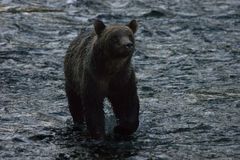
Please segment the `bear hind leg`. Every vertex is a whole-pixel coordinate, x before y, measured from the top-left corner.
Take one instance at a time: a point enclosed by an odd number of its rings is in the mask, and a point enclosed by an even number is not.
[[[68,102],[69,109],[74,122],[74,124],[78,125],[82,125],[84,122],[84,112],[81,100],[81,96],[77,95],[73,90],[68,87],[66,87],[66,91]]]

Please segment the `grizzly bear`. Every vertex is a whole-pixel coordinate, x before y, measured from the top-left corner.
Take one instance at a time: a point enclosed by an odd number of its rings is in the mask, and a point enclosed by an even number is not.
[[[105,125],[103,105],[104,98],[108,98],[109,102],[111,103],[114,114],[117,120],[117,124],[114,128],[114,132],[118,135],[128,136],[135,132],[139,125],[139,99],[137,94],[136,79],[133,66],[132,67],[131,59],[135,49],[135,43],[134,34],[137,30],[138,25],[135,19],[126,25],[114,25],[106,26],[101,20],[95,20],[94,25],[94,30],[90,32],[85,32],[79,35],[72,42],[68,48],[64,63],[65,83],[65,88],[70,112],[75,124],[83,124],[85,121],[91,137],[97,139],[105,137]]]

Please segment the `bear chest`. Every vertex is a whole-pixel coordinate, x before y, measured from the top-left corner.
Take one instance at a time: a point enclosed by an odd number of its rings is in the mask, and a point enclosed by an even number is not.
[[[109,80],[105,78],[106,79],[99,79],[97,82],[98,91],[103,95],[106,95],[108,93],[109,87]]]

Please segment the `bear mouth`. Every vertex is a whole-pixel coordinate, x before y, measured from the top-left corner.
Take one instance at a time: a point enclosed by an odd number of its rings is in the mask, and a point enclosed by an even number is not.
[[[130,57],[132,54],[131,52],[125,52],[121,53],[116,53],[118,54],[114,55],[114,58],[118,59],[122,59]]]
[[[115,52],[114,57],[116,58],[120,58],[120,59],[124,58],[131,57],[134,51],[134,49],[130,49],[122,48],[121,49],[120,48],[118,52]]]

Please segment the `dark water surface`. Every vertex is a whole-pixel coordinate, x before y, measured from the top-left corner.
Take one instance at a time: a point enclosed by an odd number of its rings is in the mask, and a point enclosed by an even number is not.
[[[65,0],[25,0],[0,0],[0,159],[32,159],[125,159],[134,160],[157,159],[210,159],[225,160],[240,159],[240,0],[234,0],[135,0],[131,1],[125,0]],[[73,127],[71,118],[67,108],[67,102],[64,91],[63,58],[70,42],[83,27],[92,28],[92,22],[93,18],[100,18],[108,24],[117,23],[126,23],[135,17],[139,22],[139,29],[136,36],[137,50],[133,62],[136,68],[141,108],[141,122],[139,130],[127,140],[119,140],[112,138],[111,133],[105,142],[93,142],[86,139],[86,131],[81,131]],[[105,103],[107,127],[109,134],[114,124],[114,118],[108,103]]]

